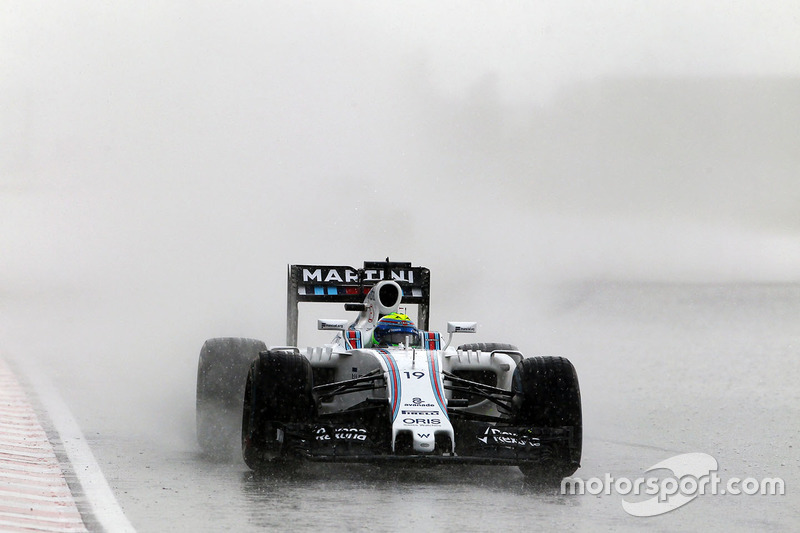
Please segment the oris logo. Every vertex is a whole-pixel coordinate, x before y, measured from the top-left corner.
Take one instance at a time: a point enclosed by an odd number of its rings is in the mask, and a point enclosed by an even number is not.
[[[403,423],[407,425],[441,425],[441,420],[434,418],[414,418],[408,417],[403,419]]]

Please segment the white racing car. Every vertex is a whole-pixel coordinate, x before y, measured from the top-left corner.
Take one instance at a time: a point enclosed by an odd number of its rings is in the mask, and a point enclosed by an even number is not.
[[[197,379],[197,428],[200,445],[208,454],[221,455],[240,444],[244,460],[251,469],[260,470],[291,461],[517,465],[527,475],[546,480],[570,476],[579,466],[582,444],[581,402],[577,377],[571,362],[561,357],[525,357],[513,345],[493,343],[450,345],[454,334],[476,332],[476,322],[448,322],[446,342],[437,331],[429,331],[430,273],[427,268],[387,261],[365,262],[364,267],[290,265],[288,283],[287,346],[269,347],[254,339],[224,338],[206,340],[200,354]],[[338,302],[357,314],[352,320],[318,320],[318,329],[337,332],[331,344],[300,350],[297,346],[298,302]],[[418,327],[405,313],[416,306]]]

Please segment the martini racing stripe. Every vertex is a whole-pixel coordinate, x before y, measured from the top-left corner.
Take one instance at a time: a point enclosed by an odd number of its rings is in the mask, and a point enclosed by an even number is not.
[[[445,404],[444,396],[442,393],[442,387],[440,375],[439,363],[437,353],[433,351],[428,352],[428,361],[430,377],[432,388],[434,390],[437,402],[439,405],[444,416],[448,418],[447,411]]]
[[[427,349],[432,351],[440,349],[440,336],[438,332],[422,332],[423,338],[427,345]]]
[[[396,419],[399,413],[399,400],[401,383],[398,374],[397,364],[390,352],[382,349],[377,349],[378,353],[382,356],[390,373],[391,389],[392,422]]]
[[[345,341],[346,339],[348,349],[362,349],[362,342],[361,331],[353,329],[345,331]]]
[[[335,286],[321,286],[303,285],[299,286],[297,291],[299,295],[314,295],[318,296],[325,295],[338,295],[340,290]]]
[[[348,294],[349,295],[368,294],[370,287],[347,286],[321,285],[299,285],[297,288],[297,294],[303,296],[312,295],[316,296]],[[422,297],[422,290],[415,288],[411,289],[401,287],[404,296],[408,296],[417,298]]]

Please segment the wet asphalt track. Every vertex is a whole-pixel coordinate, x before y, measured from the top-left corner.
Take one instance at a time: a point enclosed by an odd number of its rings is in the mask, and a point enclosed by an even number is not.
[[[573,284],[552,294],[532,331],[516,342],[529,354],[567,355],[577,367],[583,395],[585,434],[583,467],[575,474],[584,479],[606,475],[636,479],[655,463],[681,453],[705,452],[719,461],[719,477],[782,477],[787,485],[785,496],[704,495],[677,510],[651,518],[635,518],[623,512],[620,495],[565,495],[528,484],[516,469],[481,467],[402,470],[359,466],[307,466],[295,472],[271,476],[254,475],[241,463],[215,463],[203,458],[193,440],[193,373],[197,350],[184,350],[185,345],[200,345],[202,339],[179,339],[165,348],[175,357],[143,353],[147,338],[110,339],[130,326],[109,313],[97,312],[95,300],[55,295],[12,294],[3,301],[0,348],[13,358],[33,357],[47,370],[72,409],[129,520],[141,531],[240,531],[264,529],[486,531],[553,527],[583,530],[796,530],[800,523],[800,421],[800,285]],[[140,367],[144,364],[161,366],[156,374]]]

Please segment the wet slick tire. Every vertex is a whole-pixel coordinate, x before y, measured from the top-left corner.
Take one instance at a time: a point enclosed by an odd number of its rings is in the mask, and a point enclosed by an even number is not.
[[[242,338],[214,338],[206,341],[200,351],[197,374],[196,403],[196,425],[198,441],[205,455],[216,460],[237,460],[239,455],[239,440],[241,417],[241,405],[248,370],[253,360],[257,358],[260,351],[267,351],[265,343],[258,340]]]
[[[312,422],[317,412],[312,392],[313,381],[310,361],[295,351],[278,349],[260,353],[257,360],[252,363],[246,379],[245,390],[241,414],[242,420],[241,445],[243,460],[252,470],[265,470],[277,458],[288,458],[282,440],[283,424],[302,423]]]
[[[515,371],[512,386],[515,425],[548,428],[572,427],[572,438],[569,444],[545,450],[547,454],[540,465],[520,465],[520,469],[528,477],[544,482],[559,482],[562,478],[572,475],[580,464],[582,448],[582,418],[581,399],[577,374],[570,361],[562,357],[532,357],[521,360]]]

